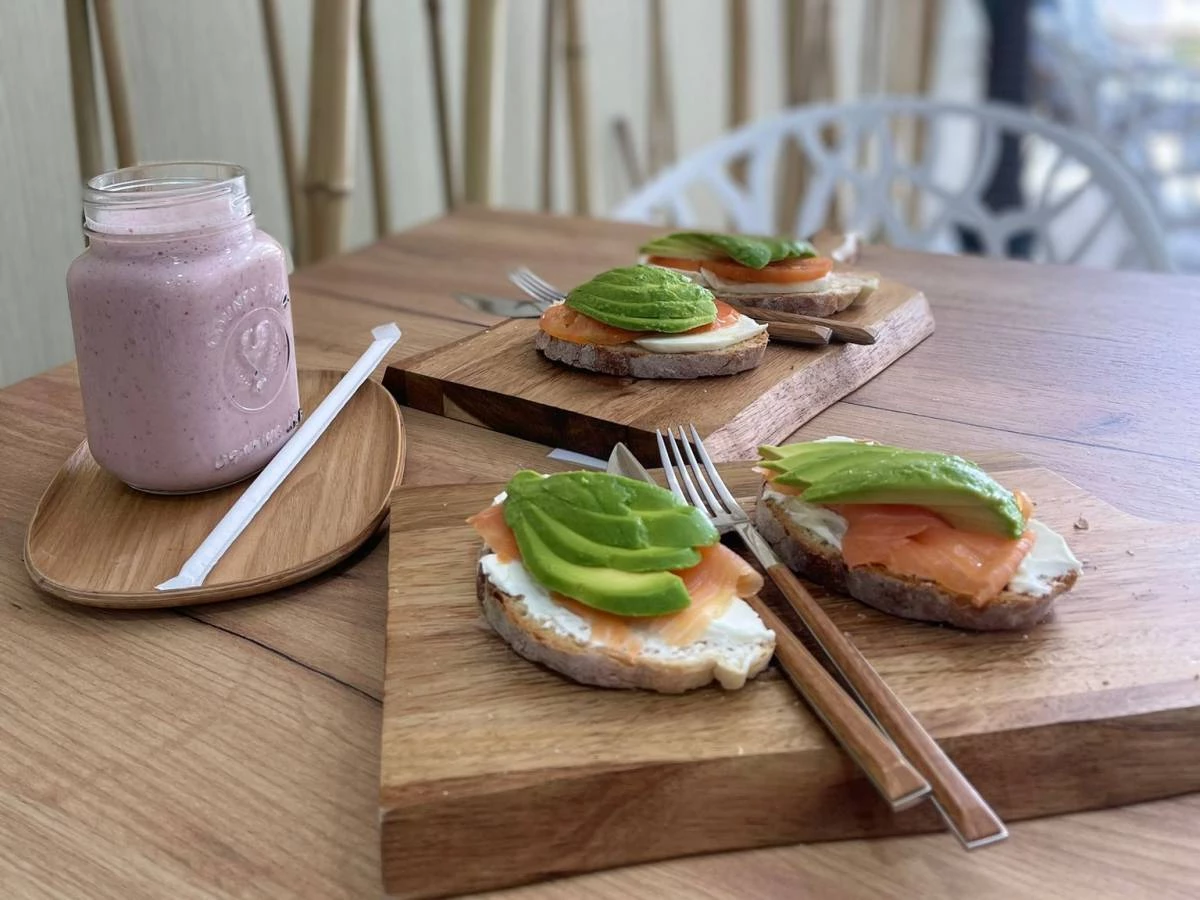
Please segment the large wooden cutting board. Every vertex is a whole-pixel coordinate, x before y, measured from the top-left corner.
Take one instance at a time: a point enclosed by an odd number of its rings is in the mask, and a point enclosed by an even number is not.
[[[680,697],[586,688],[517,657],[481,620],[474,591],[478,540],[462,520],[491,501],[499,485],[400,488],[392,507],[386,673],[381,762],[382,865],[386,888],[397,897],[426,897],[505,886],[557,875],[696,853],[773,844],[933,830],[942,827],[928,804],[893,815],[773,668],[738,693],[708,687]],[[1059,600],[1053,619],[1027,632],[978,634],[887,617],[852,600],[826,597],[825,606],[1003,817],[1010,820],[1123,804],[1200,789],[1200,525],[1167,525],[1127,516],[1052,473],[1009,457],[980,458],[1007,486],[1022,488],[1039,502],[1038,516],[1065,535],[1086,567],[1077,589]],[[757,480],[744,464],[724,469],[739,496],[752,496]],[[961,852],[947,833],[946,853]]]
[[[402,404],[542,443],[604,457],[616,442],[625,442],[647,465],[657,459],[654,429],[693,421],[716,459],[746,458],[758,444],[783,438],[822,410],[870,380],[933,332],[933,321],[925,296],[914,289],[885,279],[870,299],[838,316],[848,322],[873,328],[879,335],[875,345],[833,344],[815,347],[771,343],[759,368],[736,375],[689,380],[638,380],[583,372],[546,360],[532,346],[537,327],[535,320],[511,320],[458,342],[388,368],[384,382]]]

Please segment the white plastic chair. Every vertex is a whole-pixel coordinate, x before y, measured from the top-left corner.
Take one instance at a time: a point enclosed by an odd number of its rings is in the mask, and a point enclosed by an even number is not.
[[[687,228],[701,223],[694,210],[707,192],[716,222],[732,220],[733,228],[748,233],[778,233],[779,161],[786,146],[797,145],[807,165],[806,191],[790,232],[807,236],[826,226],[854,230],[903,248],[957,252],[963,228],[974,232],[985,255],[1006,256],[1023,239],[1031,259],[1050,262],[1100,264],[1170,270],[1162,229],[1136,180],[1092,139],[1014,108],[996,104],[959,105],[914,98],[885,98],[843,105],[804,106],[746,127],[689,156],[621,203],[613,214],[623,220],[669,222]],[[1006,144],[1022,157],[1022,207],[996,211],[984,203],[984,195]],[[899,129],[923,122],[923,150],[916,160],[907,159],[894,138]],[[744,184],[731,176],[731,165],[744,164]]]

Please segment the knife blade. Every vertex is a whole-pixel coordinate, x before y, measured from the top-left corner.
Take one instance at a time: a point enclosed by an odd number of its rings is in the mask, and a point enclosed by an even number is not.
[[[618,475],[654,484],[658,484],[624,443],[619,442],[614,447],[609,457],[606,469],[608,474]]]
[[[515,300],[509,298],[463,293],[454,293],[454,298],[461,304],[472,309],[494,315],[512,318],[539,318],[545,307],[531,301]]]

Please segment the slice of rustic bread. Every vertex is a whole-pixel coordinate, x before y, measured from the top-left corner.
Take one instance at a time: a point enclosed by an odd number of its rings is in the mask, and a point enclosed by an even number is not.
[[[760,493],[755,510],[755,525],[791,570],[810,580],[890,614],[907,618],[947,623],[964,628],[978,630],[1005,630],[1028,628],[1046,617],[1055,599],[1073,586],[1078,575],[1073,572],[1047,582],[1048,592],[1041,596],[1006,590],[982,606],[975,605],[970,597],[949,591],[931,582],[891,573],[879,566],[847,567],[838,548],[796,523],[777,500]]]
[[[656,353],[643,349],[632,343],[612,345],[581,344],[554,337],[539,329],[535,337],[535,347],[548,358],[573,367],[620,377],[682,379],[733,374],[755,368],[761,363],[768,341],[768,333],[764,331],[749,339],[722,349],[684,353]]]
[[[527,659],[544,665],[580,683],[608,688],[638,688],[665,693],[681,693],[717,681],[726,689],[738,689],[766,668],[774,652],[774,640],[764,638],[749,644],[728,641],[698,642],[668,656],[643,653],[630,654],[622,650],[579,639],[529,614],[524,597],[507,594],[489,579],[481,564],[477,576],[478,597],[488,623],[516,652]]]
[[[728,283],[716,283],[710,280],[708,285],[718,299],[754,308],[814,316],[830,316],[845,310],[855,303],[864,300],[878,288],[879,278],[874,274],[834,271],[828,277],[829,283],[826,288],[818,292],[774,293],[755,294],[752,290],[736,290]]]

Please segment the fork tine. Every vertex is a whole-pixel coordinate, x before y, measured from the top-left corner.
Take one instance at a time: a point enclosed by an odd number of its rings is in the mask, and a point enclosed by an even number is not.
[[[538,285],[543,289],[560,297],[564,297],[565,293],[560,290],[555,286],[526,267],[522,267],[530,281]]]
[[[684,494],[673,470],[673,466],[660,429],[656,429],[656,437],[660,455],[660,459],[671,492],[679,499],[688,502]]]
[[[526,267],[523,266],[509,273],[510,281],[527,293],[547,302],[558,302],[564,299],[565,295],[551,284],[538,276]]]
[[[702,461],[705,470],[729,512],[740,517],[745,517],[745,512],[725,484],[707,451],[696,428],[693,423],[690,427],[692,435],[692,441]]]
[[[549,303],[554,303],[563,299],[561,294],[555,291],[545,289],[527,268],[523,267],[508,273],[508,277],[511,283],[528,295],[542,302]]]
[[[710,510],[693,482],[687,466],[683,459],[682,454],[677,443],[672,429],[668,427],[667,436],[679,473],[692,504],[712,517],[718,510]]]
[[[517,273],[510,273],[509,280],[526,295],[541,303],[546,303],[550,299],[534,286],[529,283],[521,276]]]
[[[684,426],[680,425],[679,432],[681,441],[696,481],[700,489],[704,494],[711,510],[716,514],[729,512],[713,492],[709,485],[708,480],[705,476],[705,472],[693,451],[691,443],[685,436]],[[709,478],[713,477],[711,473],[707,473]]]

